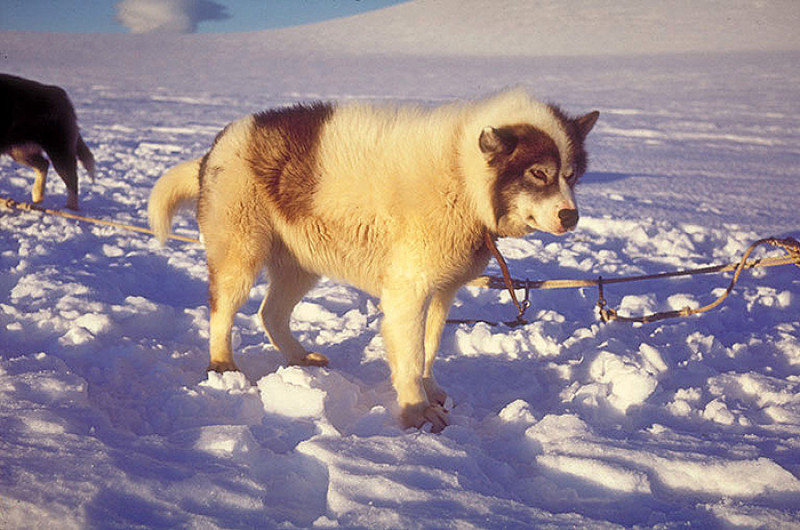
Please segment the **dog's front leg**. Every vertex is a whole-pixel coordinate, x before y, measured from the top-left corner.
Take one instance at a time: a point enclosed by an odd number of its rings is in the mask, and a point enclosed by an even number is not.
[[[45,187],[47,174],[49,165],[46,159],[45,159],[39,155],[36,159],[32,159],[33,163],[31,167],[35,168],[36,175],[31,194],[33,203],[38,203],[42,202],[45,194]]]
[[[42,155],[39,147],[31,144],[28,144],[23,146],[15,147],[10,151],[11,156],[16,162],[31,167],[36,173],[34,184],[31,192],[32,202],[37,203],[42,202],[45,194],[45,186],[49,163],[47,159]]]
[[[381,298],[381,305],[384,315],[382,333],[386,346],[388,362],[391,370],[393,384],[396,391],[402,424],[406,427],[420,428],[426,423],[432,423],[432,432],[440,432],[447,424],[446,412],[439,404],[430,404],[423,383],[423,375],[425,366],[424,335],[427,309],[430,301],[430,295],[426,291],[407,285],[396,288],[384,289]]]
[[[433,366],[439,347],[441,336],[453,298],[457,292],[457,288],[448,288],[434,293],[432,297],[428,308],[424,342],[425,358],[423,376],[423,383],[428,399],[432,403],[444,406],[448,395],[438,384],[433,372]]]

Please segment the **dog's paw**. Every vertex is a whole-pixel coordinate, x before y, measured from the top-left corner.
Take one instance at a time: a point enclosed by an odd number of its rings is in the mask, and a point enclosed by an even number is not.
[[[439,433],[448,425],[447,416],[447,412],[441,405],[424,403],[418,405],[406,406],[401,413],[401,422],[405,428],[414,428],[421,429],[426,424],[431,424],[431,432],[435,433]]]
[[[313,352],[306,355],[303,360],[303,365],[307,366],[311,366],[326,367],[329,363],[329,359],[325,355],[318,353]]]
[[[72,192],[68,192],[68,196],[66,204],[66,207],[74,211],[80,211],[77,194]]]
[[[434,378],[423,378],[423,385],[427,396],[430,403],[444,407],[447,399],[447,394],[437,383]]]
[[[301,359],[297,361],[289,361],[289,365],[302,366],[308,366],[327,367],[329,363],[329,359],[325,355],[318,353],[311,352],[307,354]]]
[[[221,373],[233,371],[240,371],[236,365],[233,361],[225,362],[211,361],[207,368],[207,372],[216,372]]]

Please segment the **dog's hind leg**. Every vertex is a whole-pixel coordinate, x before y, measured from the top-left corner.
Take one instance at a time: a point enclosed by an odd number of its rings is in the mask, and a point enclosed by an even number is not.
[[[209,237],[205,242],[207,251],[209,274],[210,314],[210,335],[209,340],[210,362],[207,370],[221,372],[238,370],[232,355],[231,332],[236,312],[246,300],[254,281],[262,266],[264,255],[258,252],[258,245],[254,239],[245,237],[241,234],[226,234],[227,238]]]
[[[329,363],[327,357],[318,353],[308,353],[291,333],[289,322],[293,308],[318,281],[318,276],[303,270],[288,254],[284,248],[273,249],[270,261],[267,266],[269,277],[269,289],[259,309],[259,314],[263,327],[271,342],[285,357],[289,365],[302,365],[325,366]]]
[[[71,209],[78,210],[78,183],[76,154],[74,149],[62,148],[55,148],[45,149],[55,169],[66,185],[68,193],[68,197],[66,206]]]
[[[34,184],[31,193],[31,198],[34,203],[39,203],[44,199],[46,179],[49,166],[49,162],[42,154],[41,148],[37,145],[31,144],[26,144],[21,146],[17,146],[11,149],[10,154],[13,159],[18,163],[31,167],[36,173]]]

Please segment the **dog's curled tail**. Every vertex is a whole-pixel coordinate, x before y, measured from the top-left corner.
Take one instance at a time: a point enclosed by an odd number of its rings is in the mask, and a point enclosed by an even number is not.
[[[199,183],[198,176],[202,159],[198,158],[174,166],[158,179],[151,192],[148,204],[148,214],[149,224],[157,239],[164,245],[170,233],[172,218],[181,206],[196,199],[199,194]]]

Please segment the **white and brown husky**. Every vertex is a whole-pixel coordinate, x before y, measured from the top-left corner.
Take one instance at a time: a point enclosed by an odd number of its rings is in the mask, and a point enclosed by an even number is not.
[[[452,299],[461,285],[480,274],[491,258],[484,237],[520,237],[538,230],[561,235],[577,226],[578,215],[573,188],[588,164],[583,142],[599,116],[595,111],[573,120],[556,107],[538,102],[521,90],[511,90],[483,100],[434,108],[323,104],[301,105],[250,115],[225,127],[204,158],[181,163],[162,176],[153,188],[149,204],[150,225],[162,242],[168,237],[172,215],[182,203],[197,199],[197,218],[207,252],[210,284],[210,371],[236,370],[230,340],[234,316],[261,270],[266,268],[271,284],[259,312],[268,337],[292,365],[327,365],[327,357],[309,352],[291,335],[289,324],[293,308],[322,275],[345,281],[381,299],[383,337],[403,425],[419,427],[429,421],[436,432],[446,427],[445,394],[433,376],[434,359]]]

